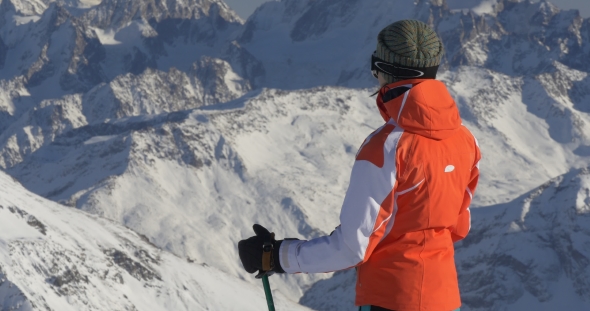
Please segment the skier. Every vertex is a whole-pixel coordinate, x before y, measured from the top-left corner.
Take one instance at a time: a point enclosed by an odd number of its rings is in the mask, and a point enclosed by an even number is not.
[[[247,272],[272,271],[279,273],[317,273],[341,270],[353,267],[357,268],[356,303],[360,310],[435,311],[449,311],[459,309],[461,304],[454,255],[453,243],[465,238],[470,229],[470,203],[478,182],[480,153],[476,138],[462,124],[457,106],[443,83],[434,79],[443,54],[443,45],[434,31],[427,24],[414,20],[402,20],[387,26],[378,35],[377,49],[372,56],[371,69],[381,86],[377,98],[377,106],[385,124],[368,136],[358,151],[340,216],[340,224],[332,234],[307,241],[293,239],[277,240],[262,226],[254,225],[255,236],[238,242],[240,259]]]

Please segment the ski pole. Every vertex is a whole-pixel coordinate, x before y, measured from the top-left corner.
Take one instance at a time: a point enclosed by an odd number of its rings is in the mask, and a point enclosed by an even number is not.
[[[274,274],[273,267],[274,269],[272,254],[274,246],[275,240],[275,234],[269,232],[261,226],[257,225],[254,225],[254,230],[257,236],[261,236],[263,240],[262,249],[262,269],[258,270],[258,275],[255,277],[258,279],[262,279],[262,285],[264,288],[264,294],[266,297],[266,303],[268,306],[268,311],[275,311],[275,304],[272,298],[272,293],[270,290],[270,282],[268,281],[268,277]],[[259,226],[260,227],[265,230],[259,230]]]
[[[269,275],[265,274],[262,276],[262,280],[265,293],[268,307],[269,311],[275,311],[274,303],[271,290],[270,287],[268,276]]]
[[[258,275],[254,278],[261,279],[262,279],[264,289],[267,303],[269,311],[275,311],[274,303],[268,277],[274,273],[271,271],[264,271],[260,270]]]
[[[262,279],[264,289],[268,307],[269,311],[275,311],[274,303],[268,277],[274,274],[272,262],[272,253],[274,241],[274,233],[270,233],[269,235],[264,237],[266,239],[263,243],[262,269],[260,270],[258,275],[254,278]]]

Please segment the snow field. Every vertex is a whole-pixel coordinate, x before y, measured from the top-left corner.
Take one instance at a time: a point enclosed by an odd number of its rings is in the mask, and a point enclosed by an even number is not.
[[[135,233],[110,221],[59,205],[28,192],[4,173],[0,173],[0,184],[2,191],[0,198],[0,272],[14,286],[6,288],[0,284],[0,298],[17,289],[33,305],[58,310],[259,310],[266,308],[266,302],[261,285],[254,286],[206,265],[197,264],[159,250]],[[285,310],[307,310],[291,302],[279,293],[275,292],[277,308]],[[21,310],[26,310],[27,302]]]

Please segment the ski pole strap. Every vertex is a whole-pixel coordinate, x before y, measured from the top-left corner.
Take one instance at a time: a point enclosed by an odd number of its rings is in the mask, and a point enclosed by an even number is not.
[[[272,257],[274,245],[273,240],[274,242],[274,233],[271,233],[269,241],[264,241],[263,247],[262,264],[262,270],[265,271],[270,271],[274,269],[274,262]]]

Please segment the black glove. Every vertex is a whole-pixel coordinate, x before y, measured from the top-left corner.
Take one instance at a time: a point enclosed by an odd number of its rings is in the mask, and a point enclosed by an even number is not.
[[[248,273],[254,273],[258,271],[272,271],[278,273],[285,273],[280,264],[279,255],[279,251],[282,240],[276,241],[274,238],[274,234],[272,234],[265,228],[260,225],[254,224],[253,229],[256,235],[247,239],[242,240],[238,243],[239,257],[245,269]],[[263,270],[263,255],[265,242],[269,242],[268,246],[271,247],[270,252],[270,270]]]

